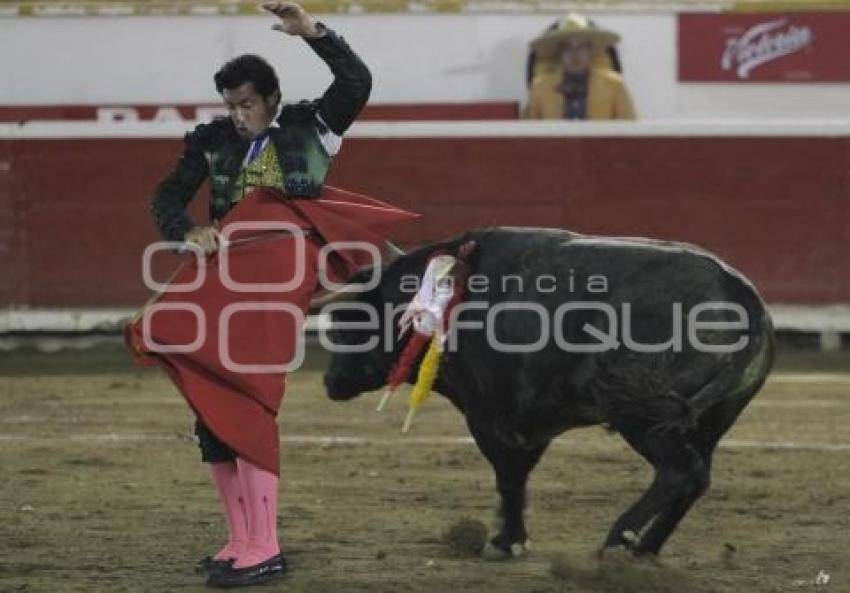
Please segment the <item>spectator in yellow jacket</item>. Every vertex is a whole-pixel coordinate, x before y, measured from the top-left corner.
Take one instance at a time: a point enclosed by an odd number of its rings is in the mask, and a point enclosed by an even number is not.
[[[533,76],[530,87],[526,117],[536,119],[605,120],[632,120],[636,117],[632,101],[621,75],[613,68],[609,51],[621,38],[616,33],[598,28],[583,16],[573,13],[568,15],[530,44],[534,53]]]

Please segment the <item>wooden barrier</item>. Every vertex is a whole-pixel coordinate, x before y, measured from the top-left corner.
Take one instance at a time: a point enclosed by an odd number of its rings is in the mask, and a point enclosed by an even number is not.
[[[485,124],[360,124],[346,141],[328,180],[334,185],[367,193],[425,214],[422,220],[396,239],[405,247],[487,225],[557,226],[588,233],[649,236],[696,243],[720,255],[751,278],[769,302],[814,305],[850,302],[850,136],[846,124],[762,129],[718,125],[698,127],[635,125],[631,127],[490,122]],[[156,236],[150,217],[149,198],[156,184],[178,157],[183,127],[142,124],[135,126],[0,126],[0,307],[130,307],[143,301],[148,293],[141,281],[141,252]],[[192,207],[195,220],[203,221],[207,192],[204,187]],[[163,278],[172,262],[163,261],[156,268]]]

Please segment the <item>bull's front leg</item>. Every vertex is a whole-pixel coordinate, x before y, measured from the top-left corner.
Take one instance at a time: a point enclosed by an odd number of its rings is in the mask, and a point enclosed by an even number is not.
[[[488,542],[482,555],[485,559],[499,560],[521,555],[527,550],[528,538],[524,520],[524,514],[528,476],[549,444],[533,448],[524,448],[507,443],[491,430],[487,430],[468,417],[467,422],[480,450],[494,468],[497,488],[500,496],[498,533]]]

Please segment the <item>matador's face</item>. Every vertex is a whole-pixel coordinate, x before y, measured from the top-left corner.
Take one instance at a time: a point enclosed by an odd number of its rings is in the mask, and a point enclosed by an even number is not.
[[[265,97],[258,93],[251,82],[246,82],[238,87],[231,89],[224,89],[222,95],[230,117],[234,124],[239,135],[246,140],[252,140],[264,132],[271,124],[276,112],[277,104],[280,98],[277,92],[271,96]]]

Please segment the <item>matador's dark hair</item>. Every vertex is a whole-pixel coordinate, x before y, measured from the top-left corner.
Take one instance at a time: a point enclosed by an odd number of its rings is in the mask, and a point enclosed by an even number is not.
[[[258,93],[264,97],[269,97],[279,90],[279,81],[273,68],[266,60],[259,56],[252,54],[244,54],[232,59],[224,64],[214,76],[214,80],[217,91],[220,95],[225,89],[234,89],[247,82],[251,82]]]

